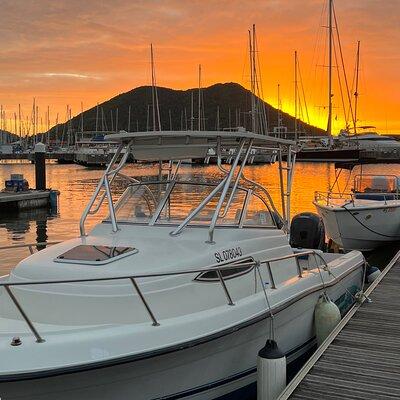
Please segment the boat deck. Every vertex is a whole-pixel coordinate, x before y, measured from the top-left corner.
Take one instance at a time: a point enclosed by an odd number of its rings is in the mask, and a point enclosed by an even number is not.
[[[400,251],[384,270],[376,281],[367,289],[366,294],[373,302],[364,301],[361,305],[357,305],[346,315],[338,326],[306,364],[281,395],[279,400],[290,399],[313,400],[319,398],[328,400],[335,399],[400,399],[400,297],[399,293],[400,281]]]

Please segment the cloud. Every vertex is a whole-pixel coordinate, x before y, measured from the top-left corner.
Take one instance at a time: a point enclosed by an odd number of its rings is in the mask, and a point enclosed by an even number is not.
[[[100,80],[101,78],[97,76],[87,75],[75,73],[62,73],[48,72],[46,73],[34,74],[31,76],[42,78],[40,77],[51,78],[64,78],[83,79],[91,79]]]

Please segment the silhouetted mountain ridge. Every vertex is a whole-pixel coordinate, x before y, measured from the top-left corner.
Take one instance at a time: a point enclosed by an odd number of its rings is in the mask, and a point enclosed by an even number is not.
[[[144,131],[153,129],[152,102],[152,86],[141,86],[116,96],[94,107],[83,112],[83,130],[87,131],[96,130],[109,130]],[[219,108],[219,129],[242,126],[249,130],[251,126],[250,112],[251,106],[251,92],[236,83],[219,83],[202,89],[203,115],[202,121],[205,130],[215,130],[217,126],[217,108]],[[193,128],[198,129],[198,89],[178,90],[162,87],[157,87],[161,125],[163,130],[191,129],[191,108],[193,93]],[[57,137],[68,130],[81,131],[82,115],[78,114],[67,124],[61,124],[51,129],[51,133],[58,132]],[[266,107],[269,131],[272,131],[278,120],[278,110],[265,102]],[[287,127],[289,132],[294,131],[294,118],[288,114],[281,112],[282,125]],[[300,122],[301,127],[307,134],[316,135],[324,134],[324,131],[316,127]],[[130,105],[130,123],[128,120]]]
[[[11,132],[4,130],[0,129],[0,144],[8,144],[16,141],[20,138],[17,135]]]

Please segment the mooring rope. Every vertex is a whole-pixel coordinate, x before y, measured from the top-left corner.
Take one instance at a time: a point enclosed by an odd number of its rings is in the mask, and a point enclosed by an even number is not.
[[[346,206],[347,205],[340,206],[345,210],[362,226],[369,231],[379,236],[385,237],[388,238],[396,239],[396,238],[400,239],[400,235],[388,235],[378,232],[367,226],[354,215]]]

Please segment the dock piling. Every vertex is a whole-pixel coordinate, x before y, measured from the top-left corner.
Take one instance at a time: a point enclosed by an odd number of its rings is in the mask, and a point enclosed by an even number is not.
[[[35,175],[36,190],[46,190],[46,168],[45,164],[46,154],[46,145],[40,142],[35,145],[34,150]]]

